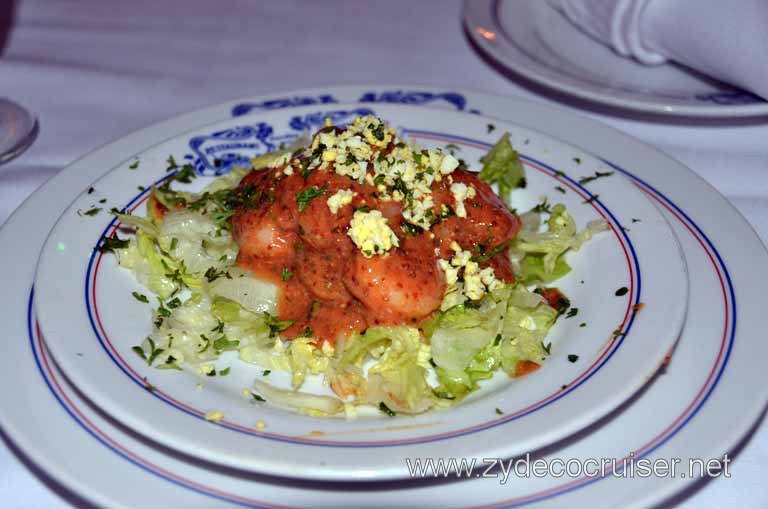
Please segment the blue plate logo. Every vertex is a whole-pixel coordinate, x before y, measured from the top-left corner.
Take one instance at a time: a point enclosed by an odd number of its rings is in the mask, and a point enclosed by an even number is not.
[[[191,162],[197,174],[207,176],[219,176],[227,173],[236,166],[249,166],[251,158],[276,149],[283,143],[291,143],[298,135],[293,133],[279,136],[275,135],[273,127],[266,123],[261,122],[253,125],[239,126],[219,131],[206,135],[196,136],[190,139],[189,144],[192,153],[184,157]]]
[[[192,164],[197,174],[203,176],[222,176],[237,166],[249,166],[251,158],[279,149],[281,145],[289,145],[305,132],[315,130],[323,125],[327,117],[336,125],[345,125],[356,117],[376,113],[368,108],[357,108],[352,110],[342,110],[320,111],[301,116],[294,116],[290,119],[287,132],[276,133],[274,127],[269,123],[261,122],[250,125],[237,126],[212,133],[193,137],[189,140],[190,154],[185,155],[186,161]]]
[[[265,101],[258,103],[243,103],[235,105],[230,112],[233,117],[242,116],[254,111],[261,111],[281,109],[291,107],[304,106],[318,104],[329,104],[338,102],[334,96],[326,94],[315,96],[301,96],[275,99]]]

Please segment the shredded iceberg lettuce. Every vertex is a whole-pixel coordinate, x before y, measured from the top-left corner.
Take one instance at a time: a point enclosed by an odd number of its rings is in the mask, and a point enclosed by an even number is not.
[[[477,381],[491,377],[499,366],[511,376],[517,376],[519,363],[526,361],[540,364],[547,355],[543,342],[546,335],[558,317],[558,312],[549,306],[541,296],[527,290],[524,286],[518,284],[506,286],[491,293],[482,300],[478,308],[458,306],[442,313],[431,337],[433,358],[441,385],[434,391],[438,397],[449,400],[460,399],[478,388]]]
[[[518,154],[511,145],[509,133],[505,133],[481,160],[483,166],[478,178],[489,184],[498,184],[499,195],[509,206],[511,202],[510,194],[512,190],[518,187],[525,187],[525,176],[524,169]]]
[[[607,223],[602,220],[591,221],[583,231],[577,231],[576,223],[563,204],[556,204],[551,208],[549,217],[546,222],[546,231],[539,232],[540,215],[532,211],[521,216],[523,226],[511,246],[511,252],[517,259],[516,275],[519,282],[526,285],[537,283],[548,283],[566,275],[571,269],[563,257],[570,250],[576,251],[595,234],[608,229]]]

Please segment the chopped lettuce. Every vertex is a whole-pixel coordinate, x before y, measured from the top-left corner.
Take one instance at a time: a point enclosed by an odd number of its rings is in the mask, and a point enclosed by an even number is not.
[[[501,367],[511,376],[516,376],[518,363],[524,361],[540,362],[548,355],[543,346],[543,340],[558,316],[557,311],[547,305],[543,298],[518,284],[506,286],[489,294],[477,309],[458,306],[441,314],[438,324],[431,337],[433,357],[440,385],[434,392],[438,397],[449,400],[460,399],[478,388],[477,381],[491,377],[496,369]]]
[[[557,204],[551,208],[549,217],[546,222],[546,230],[540,233],[538,214],[528,213],[523,215],[523,227],[512,244],[511,251],[519,256],[516,274],[522,284],[548,283],[565,275],[571,270],[564,258],[565,253],[570,250],[576,251],[595,234],[608,228],[607,224],[601,220],[590,222],[584,230],[578,231],[574,220],[563,204]]]
[[[300,412],[319,417],[323,416],[334,415],[344,410],[344,405],[342,401],[337,398],[333,397],[302,392],[294,390],[292,391],[278,388],[257,379],[254,383],[254,389],[264,400],[279,406],[296,410]]]
[[[505,133],[481,160],[483,166],[478,178],[489,184],[498,184],[499,195],[507,204],[511,204],[510,194],[513,189],[525,186],[525,176],[524,169],[518,154],[511,145],[509,133]]]
[[[434,406],[434,396],[431,388],[427,381],[427,370],[429,355],[429,346],[423,343],[419,330],[412,327],[372,327],[363,334],[356,335],[351,338],[332,367],[330,379],[332,387],[340,389],[370,404],[377,406],[382,403],[394,411],[413,414],[422,412]],[[369,358],[373,358],[375,362],[368,368],[367,380],[363,380],[359,365]],[[364,383],[364,390],[356,389],[351,390],[350,385],[354,385]]]

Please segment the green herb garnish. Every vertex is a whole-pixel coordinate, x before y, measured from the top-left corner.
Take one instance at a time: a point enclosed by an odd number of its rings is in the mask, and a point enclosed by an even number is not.
[[[390,417],[394,417],[396,416],[396,412],[390,409],[384,402],[380,402],[379,409],[380,411],[384,413]]]
[[[327,185],[323,185],[320,189],[315,186],[312,186],[304,190],[296,196],[296,200],[298,204],[298,211],[303,212],[306,208],[310,201],[326,193],[327,191]]]
[[[236,350],[239,346],[240,343],[239,340],[230,340],[223,336],[213,341],[213,347],[217,352]]]
[[[119,239],[116,234],[114,237],[105,237],[101,245],[98,249],[100,252],[105,253],[109,251],[113,251],[116,249],[123,249],[129,246],[129,239]]]
[[[594,175],[580,178],[578,182],[579,184],[583,185],[599,178],[606,177],[613,175],[614,173],[613,171],[605,172],[601,172],[597,171]]]

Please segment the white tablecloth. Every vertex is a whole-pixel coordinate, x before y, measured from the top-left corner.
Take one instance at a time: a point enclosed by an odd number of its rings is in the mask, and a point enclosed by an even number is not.
[[[521,87],[483,61],[466,40],[460,21],[461,3],[457,0],[365,2],[275,1],[134,0],[129,2],[94,0],[27,0],[17,3],[9,38],[0,56],[0,94],[23,104],[39,115],[40,136],[28,152],[0,169],[0,222],[49,177],[86,152],[138,128],[185,111],[241,96],[324,85],[394,83],[469,89],[525,97],[533,101],[552,102],[548,97]],[[650,143],[683,162],[714,185],[743,213],[764,240],[768,238],[768,122],[656,122],[642,118],[589,111],[585,113]],[[733,462],[731,478],[708,482],[676,503],[685,508],[768,507],[768,426],[762,424]],[[20,461],[16,452],[0,444],[0,501],[7,508],[63,506],[79,502],[52,490],[52,485]],[[0,5],[0,42],[3,14],[12,9],[13,0],[1,0]]]

